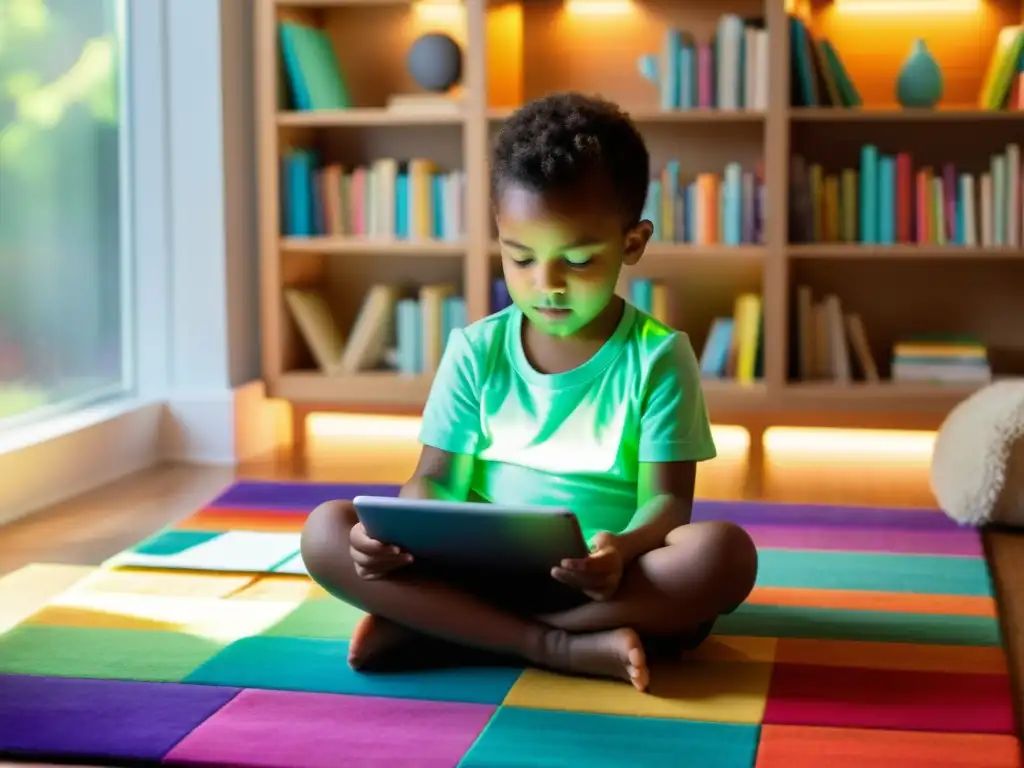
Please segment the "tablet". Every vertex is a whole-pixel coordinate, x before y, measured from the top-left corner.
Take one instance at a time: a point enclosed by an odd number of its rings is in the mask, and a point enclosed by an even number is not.
[[[563,559],[585,557],[589,551],[575,514],[564,508],[536,506],[508,506],[485,503],[406,499],[393,497],[356,496],[353,505],[368,534],[376,540],[397,546],[410,553],[415,559],[448,567],[462,567],[521,572],[547,573]]]

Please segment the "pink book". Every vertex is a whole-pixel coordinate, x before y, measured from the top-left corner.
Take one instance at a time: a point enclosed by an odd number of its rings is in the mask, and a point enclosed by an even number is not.
[[[365,211],[366,168],[359,167],[353,170],[350,189],[351,195],[350,201],[352,206],[351,217],[353,235],[359,237],[365,237],[367,233]]]
[[[946,239],[947,243],[956,243],[956,231],[957,209],[956,199],[957,181],[955,168],[952,163],[946,163],[943,168],[944,212]]]
[[[710,44],[705,43],[699,45],[698,56],[698,107],[703,108],[714,108],[713,87],[714,79],[713,52]]]

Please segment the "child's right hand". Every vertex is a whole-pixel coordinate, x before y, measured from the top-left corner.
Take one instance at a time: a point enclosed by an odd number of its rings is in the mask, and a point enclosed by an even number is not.
[[[391,545],[385,544],[370,537],[361,522],[352,527],[350,534],[350,551],[357,575],[368,580],[381,578],[393,571],[412,562],[412,556]]]

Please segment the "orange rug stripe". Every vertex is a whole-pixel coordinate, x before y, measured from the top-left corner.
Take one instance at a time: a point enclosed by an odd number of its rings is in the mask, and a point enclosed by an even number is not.
[[[781,664],[805,664],[823,666],[855,667],[869,669],[907,670],[975,674],[1009,674],[1004,648],[992,646],[957,646],[793,638],[780,638],[775,650],[775,662]]]
[[[918,768],[1022,768],[1018,742],[1012,735],[894,731],[878,729],[859,729],[764,725],[761,730],[756,768]]]
[[[178,530],[206,531],[301,532],[306,516],[300,513],[284,511],[261,511],[257,514],[243,509],[203,508],[175,525]]]
[[[746,602],[753,604],[853,610],[864,610],[973,616],[995,618],[997,614],[996,600],[987,596],[929,595],[906,593],[888,593],[792,588],[756,587]]]

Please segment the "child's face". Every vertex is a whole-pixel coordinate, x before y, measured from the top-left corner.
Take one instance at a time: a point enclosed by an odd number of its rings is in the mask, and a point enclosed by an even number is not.
[[[611,305],[622,266],[636,264],[651,234],[651,223],[643,222],[624,234],[621,216],[611,196],[598,185],[587,185],[569,194],[546,196],[515,186],[505,188],[497,202],[497,223],[504,275],[511,299],[537,329],[550,335],[565,338],[581,332]]]

